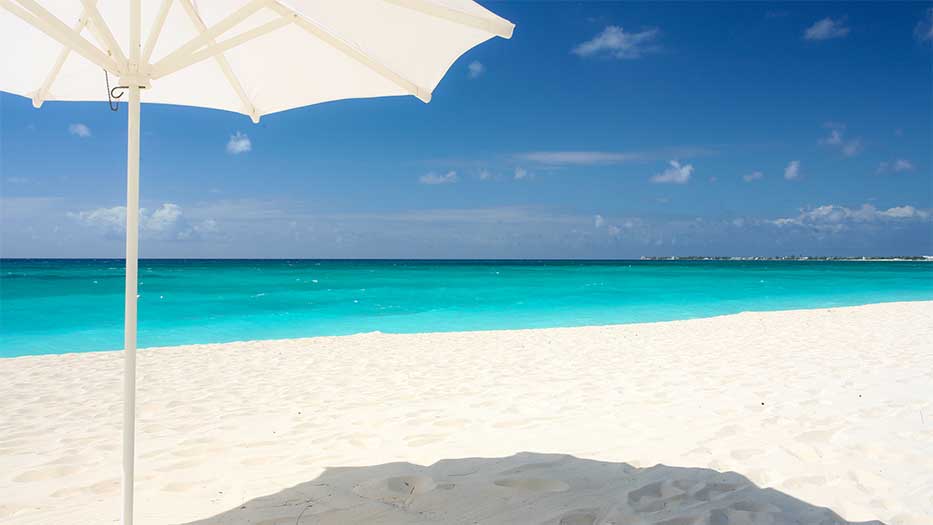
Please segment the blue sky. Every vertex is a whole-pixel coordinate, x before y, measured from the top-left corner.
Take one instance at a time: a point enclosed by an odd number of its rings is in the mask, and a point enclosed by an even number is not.
[[[266,116],[255,126],[245,116],[212,110],[144,105],[141,167],[142,257],[234,257],[625,258],[646,255],[933,254],[933,51],[933,3],[761,3],[483,3],[517,25],[512,40],[494,39],[470,51],[454,64],[427,105],[412,97],[340,101]],[[26,99],[2,93],[0,103],[0,257],[122,257],[126,112],[111,113],[104,103],[48,103],[36,111]]]

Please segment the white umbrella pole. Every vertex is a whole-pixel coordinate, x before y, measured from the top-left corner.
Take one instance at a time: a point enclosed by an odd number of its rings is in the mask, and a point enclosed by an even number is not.
[[[135,76],[138,71],[140,56],[140,0],[130,0],[129,53],[128,67],[131,77],[128,83],[127,172],[125,304],[123,445],[122,514],[122,525],[133,525],[135,446],[136,355],[137,333],[138,234],[139,230],[139,162],[140,134],[140,82]]]
[[[125,299],[124,382],[123,441],[123,478],[122,482],[123,496],[122,523],[126,525],[133,525],[133,494],[135,443],[136,354],[137,328],[138,223],[139,219],[139,151],[140,129],[140,87],[132,84],[129,88],[128,113],[127,189],[126,224],[126,262]]]

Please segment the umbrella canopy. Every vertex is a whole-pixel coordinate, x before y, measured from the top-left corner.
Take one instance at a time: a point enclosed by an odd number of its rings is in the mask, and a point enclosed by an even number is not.
[[[123,465],[123,524],[133,522],[138,231],[140,102],[206,107],[243,113],[256,122],[266,114],[337,99],[410,95],[429,103],[433,90],[455,60],[472,47],[495,36],[511,38],[514,25],[470,0],[201,0],[21,0],[0,0],[0,41],[6,51],[0,56],[0,90],[31,98],[36,108],[46,101],[100,101],[125,95],[128,107]]]
[[[495,36],[510,38],[514,25],[470,0],[228,0],[222,1],[154,0],[138,3],[125,0],[0,0],[0,33],[8,51],[0,60],[0,89],[31,98],[37,107],[49,100],[90,101],[107,99],[103,69],[113,75],[112,85],[131,85],[134,80],[144,87],[141,101],[222,109],[246,114],[256,121],[263,115],[310,104],[348,98],[413,95],[426,102],[452,63],[467,50]],[[140,45],[129,45],[135,29]],[[132,5],[139,4],[137,17],[131,17]]]

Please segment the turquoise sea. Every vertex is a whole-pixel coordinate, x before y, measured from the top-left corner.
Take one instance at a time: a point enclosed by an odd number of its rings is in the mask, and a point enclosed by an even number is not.
[[[631,323],[705,317],[738,312],[854,305],[891,301],[933,300],[933,264],[920,262],[726,261],[404,261],[268,260],[143,260],[139,272],[139,347],[346,334],[375,331],[392,332],[454,331]],[[0,357],[119,349],[122,345],[123,260],[4,260],[0,261]]]

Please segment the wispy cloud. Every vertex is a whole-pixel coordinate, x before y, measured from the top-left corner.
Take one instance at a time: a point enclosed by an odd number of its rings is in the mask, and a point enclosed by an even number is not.
[[[460,179],[455,171],[448,171],[447,173],[441,174],[433,173],[433,172],[423,175],[418,179],[421,184],[429,185],[452,184],[457,182]]]
[[[897,159],[890,162],[885,161],[880,163],[876,171],[877,174],[881,174],[900,173],[914,170],[914,165],[909,160],[903,159]]]
[[[787,180],[793,180],[797,179],[800,175],[800,161],[796,160],[792,160],[787,166],[784,171],[784,178]]]
[[[251,141],[247,135],[238,131],[233,135],[231,135],[226,146],[227,153],[235,155],[251,151],[252,146]]]
[[[688,182],[694,170],[693,165],[689,164],[682,165],[681,163],[675,160],[671,160],[667,169],[660,173],[655,175],[650,178],[651,182],[658,183],[665,183],[684,184]]]
[[[760,171],[754,171],[753,173],[747,174],[742,177],[745,182],[752,182],[758,180],[764,179],[764,174]]]
[[[933,7],[926,9],[925,16],[916,24],[914,31],[914,35],[916,39],[922,42],[927,41],[933,41]]]
[[[533,178],[533,174],[524,168],[520,167],[516,167],[514,171],[514,180],[525,180]]]
[[[458,224],[465,223],[488,224],[508,224],[541,223],[545,224],[562,223],[584,226],[588,219],[584,216],[570,215],[554,213],[544,209],[538,209],[531,207],[511,206],[501,207],[436,209],[426,209],[379,213],[347,213],[320,217],[330,220],[355,221],[403,222],[412,223],[441,223]]]
[[[549,166],[583,166],[614,165],[635,162],[641,162],[674,157],[683,159],[717,154],[715,150],[703,147],[672,147],[651,151],[605,151],[583,150],[557,150],[522,152],[513,154],[512,158],[517,161],[534,163]]]
[[[470,62],[467,67],[468,71],[468,75],[470,79],[475,79],[479,77],[485,73],[486,69],[485,65],[483,63],[473,60],[475,61]]]
[[[817,41],[840,38],[847,36],[850,32],[850,28],[846,26],[844,18],[835,19],[828,17],[816,22],[805,30],[804,35],[804,39],[813,41]]]
[[[484,168],[485,169],[481,169],[478,176],[481,181],[485,181],[492,180],[494,177],[493,173],[489,170]]]
[[[591,165],[603,165],[618,164],[638,160],[643,160],[645,156],[639,153],[593,151],[536,151],[516,154],[516,159],[548,165],[576,165],[580,166]]]
[[[76,136],[80,138],[86,138],[91,137],[92,133],[90,128],[86,125],[82,123],[74,123],[69,125],[68,130],[69,134]]]
[[[620,26],[607,26],[604,30],[591,39],[580,44],[573,48],[572,52],[578,56],[585,57],[601,56],[624,60],[641,58],[643,55],[659,51],[660,47],[657,41],[661,31],[657,28],[649,28],[639,32],[627,32]]]
[[[825,128],[829,129],[829,135],[821,139],[820,143],[838,148],[845,157],[852,157],[858,154],[862,149],[862,143],[860,138],[848,139],[845,136],[846,128],[845,124],[833,122],[828,122],[824,124]]]

